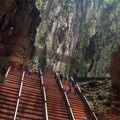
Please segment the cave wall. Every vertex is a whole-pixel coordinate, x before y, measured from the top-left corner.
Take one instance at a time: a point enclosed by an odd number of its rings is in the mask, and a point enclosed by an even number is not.
[[[0,8],[0,47],[0,56],[2,60],[2,58],[5,60],[15,61],[22,64],[25,59],[29,59],[31,56],[32,50],[35,40],[36,30],[40,22],[40,18],[39,15],[40,13],[35,5],[35,1],[33,0],[32,1],[26,0],[13,0],[9,1],[7,0],[3,0],[5,1],[1,1]]]
[[[32,56],[35,49],[34,43],[38,25],[39,25],[41,19],[40,19],[39,15],[40,13],[35,4],[35,0],[0,0],[0,65],[1,69],[4,67],[8,66],[11,64],[27,64],[28,61]]]
[[[39,46],[43,46],[43,43],[46,47],[46,52],[47,66],[51,66],[53,70],[58,71],[58,70],[63,72],[72,72],[76,70],[80,76],[109,76],[109,72],[111,57],[111,53],[116,50],[117,47],[120,42],[120,17],[119,6],[120,2],[117,0],[109,4],[105,3],[105,0],[67,0],[63,1],[55,0],[46,0],[43,6],[42,22],[40,26],[38,38],[38,42]]]

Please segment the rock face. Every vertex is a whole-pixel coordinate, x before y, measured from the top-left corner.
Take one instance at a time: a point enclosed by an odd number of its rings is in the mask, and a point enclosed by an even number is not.
[[[47,65],[52,67],[54,71],[55,70],[59,70],[63,72],[66,71],[66,72],[77,70],[79,75],[84,76],[105,76],[109,73],[110,63],[110,58],[112,51],[114,51],[120,41],[120,15],[119,8],[118,3],[119,5],[119,0],[108,4],[103,0],[67,0],[63,1],[55,0],[46,0],[43,7],[42,21],[39,32],[40,34],[38,41],[41,44],[45,43],[46,53]]]
[[[5,1],[0,0],[0,40],[0,65],[3,66],[8,65],[9,62],[20,64],[25,64],[27,61],[32,55],[34,49],[34,45],[36,33],[36,30],[40,22],[40,18],[39,15],[40,13],[35,5],[35,0],[3,0]]]

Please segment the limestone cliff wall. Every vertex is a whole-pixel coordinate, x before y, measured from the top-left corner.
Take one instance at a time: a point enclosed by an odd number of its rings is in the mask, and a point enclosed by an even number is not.
[[[44,45],[45,45],[46,53],[47,65],[52,67],[53,70],[58,70],[64,72],[64,71],[68,72],[72,72],[76,70],[77,70],[78,74],[84,76],[105,76],[109,73],[109,69],[111,57],[111,54],[116,48],[120,42],[120,15],[119,8],[120,2],[116,0],[113,2],[109,3],[105,3],[105,0],[67,0],[63,1],[57,0],[46,0],[43,7],[42,18],[42,22],[40,26],[38,38],[38,44],[43,46]]]

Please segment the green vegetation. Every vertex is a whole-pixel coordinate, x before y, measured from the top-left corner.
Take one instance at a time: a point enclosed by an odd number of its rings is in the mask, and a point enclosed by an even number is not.
[[[41,33],[41,35],[38,41],[38,42],[40,45],[44,45],[46,40],[47,34],[47,32],[43,32],[45,33]]]
[[[38,9],[42,9],[41,8],[43,4],[44,0],[37,0],[36,3],[36,4],[38,8]]]
[[[38,57],[33,57],[33,58],[29,63],[30,65],[37,66],[39,65],[38,61]]]
[[[46,59],[44,55],[41,55],[39,58],[38,64],[39,62],[39,67],[43,69],[45,67]]]

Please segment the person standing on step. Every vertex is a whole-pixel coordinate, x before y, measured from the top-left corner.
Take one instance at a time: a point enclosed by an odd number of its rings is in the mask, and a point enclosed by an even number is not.
[[[67,78],[64,78],[62,82],[63,86],[63,90],[66,92],[69,92],[70,89],[69,84]]]
[[[81,119],[82,120],[88,120],[85,113],[83,113],[83,115]]]
[[[54,77],[56,81],[57,83],[60,77],[60,73],[59,72],[55,72],[55,76]]]
[[[62,73],[61,75],[60,73],[59,78],[62,82],[63,77]]]
[[[69,81],[70,88],[69,92],[75,91],[76,87],[76,83],[73,77],[74,76],[70,76]]]
[[[31,75],[33,71],[32,66],[28,66],[28,74]]]

